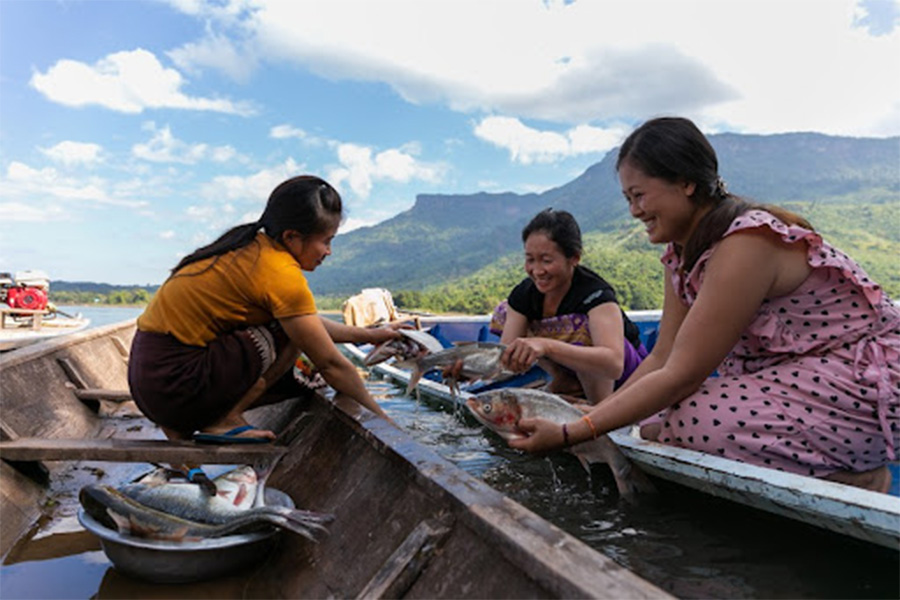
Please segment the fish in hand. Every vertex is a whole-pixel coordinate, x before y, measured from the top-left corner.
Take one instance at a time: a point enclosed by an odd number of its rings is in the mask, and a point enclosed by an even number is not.
[[[363,361],[365,366],[370,367],[385,361],[393,357],[398,361],[414,360],[431,353],[442,351],[444,347],[437,339],[425,331],[413,329],[406,329],[402,328],[397,330],[402,337],[386,341],[374,347],[366,356]]]
[[[525,436],[518,424],[522,418],[539,418],[562,424],[577,420],[584,416],[583,412],[557,395],[539,390],[520,388],[503,388],[481,393],[467,399],[466,405],[477,420],[506,440],[517,439]],[[590,463],[602,462],[609,465],[621,496],[626,499],[633,499],[637,493],[655,493],[655,488],[646,475],[629,461],[607,434],[581,443],[566,449],[574,454],[588,471]]]
[[[515,373],[504,368],[500,360],[506,348],[504,344],[488,342],[467,342],[435,353],[431,353],[400,366],[404,368],[411,367],[413,371],[407,389],[407,395],[415,388],[422,376],[434,369],[442,369],[455,367],[457,363],[461,363],[460,374],[464,378],[477,381],[482,380],[500,381],[513,377]],[[457,392],[458,390],[455,380],[451,379],[449,385],[452,391]]]

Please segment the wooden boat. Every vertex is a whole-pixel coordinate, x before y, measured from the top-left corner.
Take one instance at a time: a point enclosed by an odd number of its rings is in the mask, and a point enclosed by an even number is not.
[[[0,433],[0,551],[6,564],[44,553],[57,553],[30,539],[38,519],[73,519],[79,487],[97,480],[115,485],[150,467],[146,463],[192,460],[205,464],[244,464],[265,456],[284,454],[268,484],[290,496],[298,507],[336,514],[328,535],[318,545],[285,533],[271,555],[258,567],[222,580],[169,586],[151,585],[110,573],[96,597],[338,597],[494,598],[555,597],[666,598],[668,594],[413,441],[407,434],[355,405],[317,396],[307,401],[295,400],[254,410],[249,417],[254,423],[281,432],[275,445],[215,446],[169,442],[136,411],[125,390],[127,350],[134,332],[133,321],[79,333],[0,355]],[[70,546],[73,553],[99,549],[97,541],[84,531]]]
[[[13,308],[0,304],[0,352],[11,350],[52,338],[79,332],[89,327],[90,320],[78,315],[68,317],[49,310],[32,310]]]
[[[636,432],[626,428],[609,434],[630,459],[651,475],[719,497],[889,548],[900,551],[900,470],[897,462],[890,465],[894,481],[890,494],[877,493],[837,483],[746,464],[687,449],[679,448],[641,439]],[[421,318],[422,328],[432,328],[444,342],[481,341],[497,341],[488,331],[488,316],[455,318]],[[424,378],[418,385],[418,391],[447,404],[459,405],[481,388],[476,385],[455,395],[441,382]],[[650,348],[656,339],[660,311],[633,311],[628,316],[639,326],[644,343]],[[409,382],[411,372],[383,363],[373,367],[374,372],[404,385]],[[365,350],[348,344],[346,351],[361,361]],[[509,385],[522,385],[522,381],[514,380]]]

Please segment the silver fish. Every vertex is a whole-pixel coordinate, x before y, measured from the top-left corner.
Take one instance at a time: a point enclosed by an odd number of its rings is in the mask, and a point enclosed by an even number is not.
[[[206,523],[224,523],[234,516],[248,510],[253,507],[259,482],[256,471],[250,466],[245,465],[224,473],[212,480],[217,490],[216,495],[208,496],[200,486],[183,479],[171,479],[165,469],[157,469],[134,482],[120,487],[119,491],[128,497],[142,504],[183,518]]]
[[[373,366],[393,357],[400,361],[416,359],[427,354],[442,351],[443,347],[439,341],[427,332],[413,329],[397,329],[403,337],[384,342],[374,347],[366,356],[363,361],[365,366]]]
[[[210,496],[199,486],[184,479],[171,479],[169,469],[157,469],[134,482],[123,486],[118,489],[121,494],[142,505],[182,519],[204,524],[226,524],[247,514],[263,519],[273,516],[286,519],[307,527],[318,527],[332,519],[331,515],[280,506],[265,506],[263,485],[274,466],[273,462],[264,472],[263,477],[257,477],[257,470],[247,464],[224,473],[212,480],[217,490],[216,495]]]
[[[78,498],[86,513],[105,526],[122,534],[151,539],[174,541],[193,541],[255,531],[265,526],[272,525],[289,530],[316,542],[315,532],[326,531],[322,523],[332,519],[330,515],[320,515],[314,520],[298,520],[293,516],[271,512],[245,511],[224,523],[216,524],[202,523],[183,518],[143,505],[110,486],[92,484],[82,488]]]
[[[414,369],[407,388],[407,395],[415,388],[423,375],[434,369],[450,367],[454,366],[458,361],[462,361],[461,375],[468,379],[475,380],[503,380],[516,374],[504,368],[499,360],[507,347],[503,344],[487,342],[469,342],[426,355],[400,366],[406,367],[410,366]],[[456,382],[451,380],[450,384],[451,390],[456,391]]]
[[[521,418],[540,418],[561,424],[575,421],[583,417],[585,413],[556,395],[539,390],[519,388],[503,388],[478,394],[467,400],[466,405],[477,420],[507,440],[526,437],[518,425]],[[602,462],[610,466],[618,489],[622,497],[631,499],[639,492],[655,492],[655,488],[646,475],[630,462],[606,434],[596,439],[578,444],[567,449],[578,458],[589,472],[589,463]]]

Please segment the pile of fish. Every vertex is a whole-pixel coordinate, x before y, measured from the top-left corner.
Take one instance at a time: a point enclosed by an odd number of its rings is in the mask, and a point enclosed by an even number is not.
[[[478,394],[466,400],[466,405],[476,419],[506,440],[521,438],[527,435],[517,426],[522,418],[541,418],[561,425],[581,419],[585,413],[557,395],[535,389],[515,388],[504,388]],[[632,464],[613,441],[606,434],[595,439],[572,446],[567,450],[577,457],[589,472],[589,463],[603,462],[609,465],[621,496],[626,499],[632,499],[639,493],[650,493],[656,490],[645,474]]]
[[[333,520],[333,515],[279,506],[265,505],[264,477],[260,478],[252,466],[243,466],[227,472],[212,480],[218,492],[211,497],[198,485],[170,470],[161,467],[133,482],[117,488],[106,485],[92,484],[81,489],[79,499],[86,513],[103,525],[122,534],[151,539],[175,541],[193,541],[261,530],[271,526],[283,528],[315,541],[315,534],[326,531],[325,524]]]

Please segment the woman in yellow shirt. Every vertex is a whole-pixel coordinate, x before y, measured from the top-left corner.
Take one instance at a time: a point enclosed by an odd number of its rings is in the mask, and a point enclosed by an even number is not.
[[[311,393],[294,375],[293,368],[300,353],[306,354],[329,385],[382,417],[388,417],[368,393],[356,369],[337,349],[334,342],[362,342],[377,343],[400,336],[393,328],[363,329],[320,318],[303,271],[314,271],[331,252],[331,244],[343,216],[342,201],[337,191],[321,178],[301,175],[281,183],[272,193],[259,221],[237,226],[180,261],[138,320],[129,363],[129,384],[133,398],[144,413],[162,428],[169,439],[241,443],[265,442],[274,439],[274,432],[255,428],[246,421],[242,413],[253,407]]]

